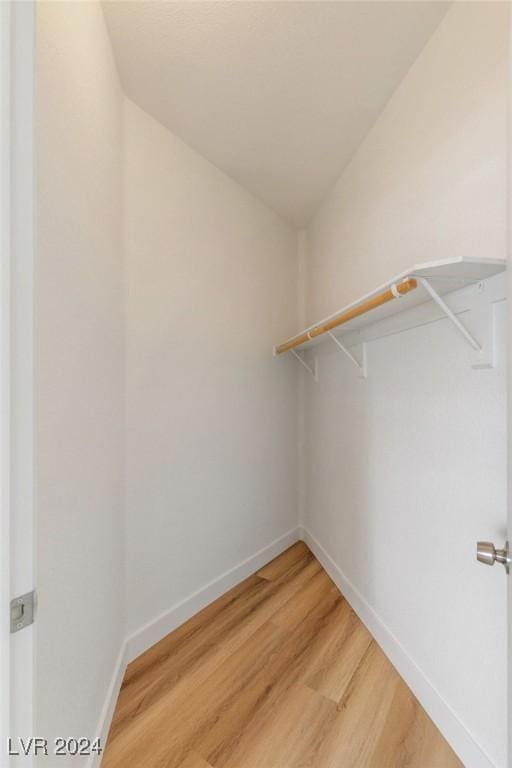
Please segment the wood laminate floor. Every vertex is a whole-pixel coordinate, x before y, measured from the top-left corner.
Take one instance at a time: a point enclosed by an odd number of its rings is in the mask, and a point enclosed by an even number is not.
[[[103,761],[103,768],[456,768],[462,765],[383,653],[304,543],[299,543],[213,603],[129,665],[121,689]]]

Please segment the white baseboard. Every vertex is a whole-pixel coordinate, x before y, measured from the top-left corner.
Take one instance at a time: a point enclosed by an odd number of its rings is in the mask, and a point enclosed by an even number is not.
[[[220,576],[161,614],[127,638],[127,657],[128,663],[138,656],[212,602],[269,562],[294,543],[299,540],[299,531],[298,527],[289,531],[278,539],[234,567],[225,572]]]
[[[494,763],[477,743],[449,705],[416,664],[390,630],[383,622],[322,546],[306,528],[300,526],[300,537],[308,546],[382,649],[460,759],[466,768],[495,768]]]
[[[127,665],[138,656],[205,607],[261,568],[300,539],[300,531],[298,527],[289,531],[253,555],[227,571],[166,611],[125,639],[119,654],[101,714],[96,734],[100,737],[102,746],[105,746],[121,685]],[[99,768],[101,764],[101,756],[94,755],[89,758],[86,768]]]
[[[108,689],[104,704],[101,712],[97,729],[93,738],[99,737],[102,748],[105,747],[120,689],[127,665],[126,650],[126,639],[122,644]],[[101,764],[102,754],[98,755],[96,753],[90,756],[86,764],[86,768],[99,768]]]

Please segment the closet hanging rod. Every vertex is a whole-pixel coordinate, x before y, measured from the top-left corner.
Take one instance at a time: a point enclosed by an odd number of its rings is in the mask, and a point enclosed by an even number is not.
[[[399,298],[413,290],[417,287],[417,280],[413,278],[406,278],[402,282],[393,284],[387,289],[376,295],[364,302],[336,316],[327,321],[317,325],[288,341],[281,344],[275,348],[275,354],[281,354],[291,350],[325,333],[329,332],[333,329],[382,305],[392,300]]]

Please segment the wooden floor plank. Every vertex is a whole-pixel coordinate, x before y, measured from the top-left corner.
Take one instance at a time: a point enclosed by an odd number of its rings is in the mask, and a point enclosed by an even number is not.
[[[291,567],[299,560],[304,558],[313,559],[313,555],[303,542],[298,542],[285,552],[273,560],[257,572],[257,576],[266,580],[272,581],[283,578]]]
[[[337,717],[317,756],[317,763],[324,768],[353,768],[370,765],[382,732],[385,727],[388,714],[399,680],[399,676],[386,659],[376,644],[372,642],[348,688],[338,706]]]
[[[307,617],[319,602],[331,593],[335,599],[339,596],[339,592],[324,570],[319,570],[302,588],[300,592],[300,600],[294,594],[274,615],[272,619],[273,622],[289,629],[294,629],[300,625]]]
[[[300,766],[317,766],[316,756],[323,741],[330,732],[337,715],[336,705],[305,686],[296,684],[283,694],[274,707],[269,708],[244,735],[228,761],[224,763],[223,768],[298,768]]]
[[[372,641],[372,637],[348,604],[344,602],[339,608],[338,613],[325,634],[324,642],[318,653],[313,657],[310,670],[304,682],[310,687],[325,696],[337,702],[341,701],[351,681],[363,659]]]
[[[253,678],[250,688],[245,688],[243,696],[234,698],[228,711],[221,712],[214,726],[203,739],[196,738],[197,750],[210,762],[218,768],[228,764],[247,730],[260,728],[260,720],[268,712],[274,710],[279,700],[305,676],[305,670],[309,669],[311,656],[314,656],[321,625],[329,623],[329,618],[343,598],[329,590],[311,609],[309,614],[299,627],[285,630],[284,641],[267,665],[257,664],[258,673]],[[278,625],[282,630],[286,629]]]
[[[171,688],[138,713],[137,718],[132,721],[129,730],[117,734],[110,744],[110,757],[113,766],[143,765],[147,768],[163,765],[174,768],[181,764],[186,752],[193,749],[197,752],[197,745],[201,736],[214,726],[216,720],[232,701],[243,695],[244,690],[252,687],[253,679],[278,650],[284,639],[285,631],[267,621],[236,651],[205,669],[203,674],[197,674],[183,679],[183,684]],[[247,658],[258,659],[258,664],[247,665]],[[176,723],[176,727],[168,726]]]
[[[179,768],[214,768],[195,752],[189,752],[182,763],[180,764]]]
[[[245,591],[233,590],[230,599],[221,598],[222,604],[217,613],[205,610],[202,622],[195,617],[182,627],[168,636],[129,666],[121,691],[115,718],[110,736],[111,740],[142,712],[168,691],[184,685],[201,684],[201,680],[226,657],[235,650],[280,608],[321,571],[320,563],[304,553],[285,570],[280,578],[270,583],[256,576],[247,579]]]
[[[306,547],[300,542],[180,627],[130,665],[125,676],[103,760],[103,768],[331,768],[458,768],[461,764],[343,597]]]
[[[456,768],[461,765],[454,753],[446,749],[446,743],[439,732],[418,702],[411,694],[404,682],[399,680],[387,717],[385,727],[382,731],[369,764],[370,768],[421,768],[425,766],[444,768]]]

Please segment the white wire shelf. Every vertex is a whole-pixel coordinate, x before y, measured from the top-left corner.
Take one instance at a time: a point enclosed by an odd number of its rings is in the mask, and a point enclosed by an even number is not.
[[[417,265],[395,276],[372,291],[274,347],[273,354],[281,354],[291,351],[299,352],[332,338],[331,328],[322,329],[326,326],[331,325],[342,330],[344,334],[357,330],[391,316],[432,300],[437,301],[447,294],[472,284],[476,284],[506,269],[506,259],[469,259],[460,258],[434,261]],[[396,289],[409,280],[416,284],[400,297]],[[372,308],[372,302],[387,292],[392,292],[392,296],[379,306]],[[361,313],[357,316],[340,323],[336,322],[354,311]],[[440,305],[446,313],[446,305],[442,301]]]

